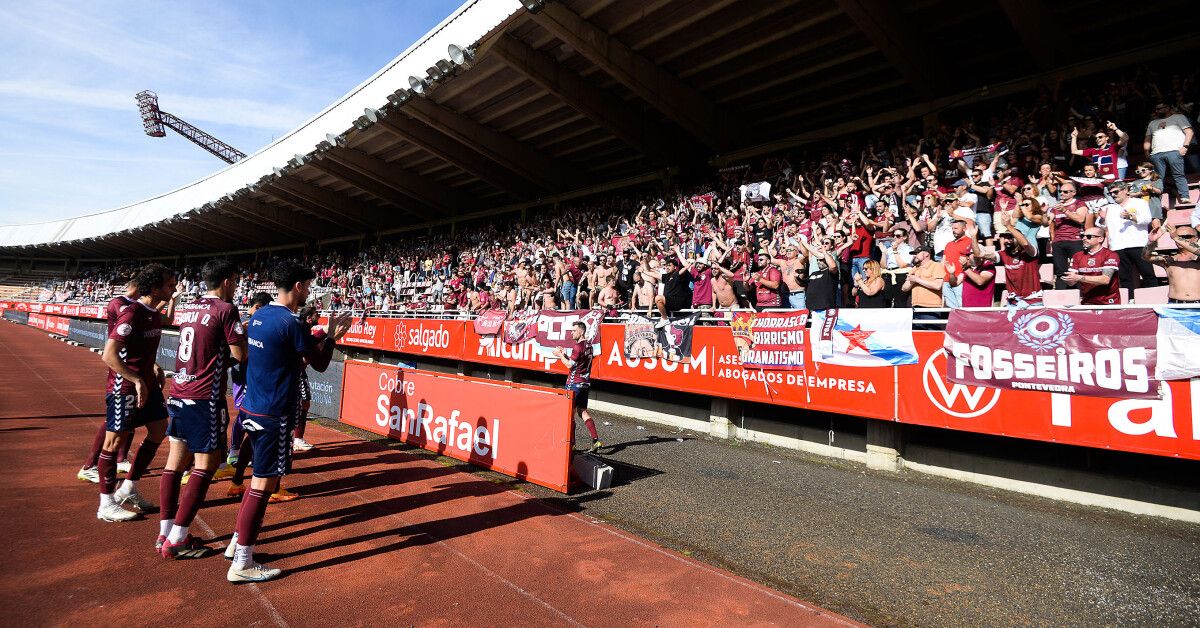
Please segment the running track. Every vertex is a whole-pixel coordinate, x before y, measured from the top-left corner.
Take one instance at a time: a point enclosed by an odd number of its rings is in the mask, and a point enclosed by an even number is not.
[[[287,571],[283,579],[259,585],[234,586],[223,580],[227,563],[219,556],[193,561],[169,562],[152,553],[157,518],[113,525],[95,519],[96,488],[73,477],[99,424],[105,371],[95,353],[50,339],[43,331],[0,320],[0,516],[0,537],[6,541],[6,569],[0,579],[0,598],[8,625],[307,625],[324,624],[590,626],[691,626],[718,625],[847,626],[848,620],[569,511],[569,504],[535,500],[476,475],[311,424],[307,436],[318,448],[299,457],[285,484],[305,496],[295,502],[270,505],[256,556]],[[223,547],[234,524],[237,505],[222,482],[214,485],[193,531]],[[165,459],[165,445],[140,490],[157,504],[158,470]]]

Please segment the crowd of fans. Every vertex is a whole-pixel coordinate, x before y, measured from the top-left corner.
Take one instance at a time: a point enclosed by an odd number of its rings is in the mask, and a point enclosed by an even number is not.
[[[457,232],[378,243],[354,252],[324,252],[305,259],[317,269],[317,291],[326,307],[393,312],[465,312],[524,308],[632,310],[660,316],[691,309],[882,307],[970,307],[1040,303],[1045,283],[1059,290],[1077,290],[1083,304],[1116,304],[1136,289],[1166,283],[1172,301],[1200,302],[1200,271],[1196,235],[1200,215],[1189,198],[1187,174],[1200,172],[1194,129],[1196,81],[1192,74],[1162,75],[1139,69],[1108,81],[1090,81],[1058,96],[1047,91],[993,109],[968,111],[961,119],[921,132],[898,130],[885,142],[877,135],[847,140],[844,145],[768,159],[758,168],[727,168],[701,184],[666,191],[593,198],[517,221],[463,226]],[[87,270],[48,289],[76,300],[101,301],[119,289],[132,264]],[[243,302],[264,285],[266,261],[248,264],[236,297]],[[195,266],[181,269],[181,289],[200,292]],[[1164,267],[1162,280],[1152,265]]]

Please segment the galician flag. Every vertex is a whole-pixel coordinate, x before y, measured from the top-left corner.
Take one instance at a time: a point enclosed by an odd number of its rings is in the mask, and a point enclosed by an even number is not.
[[[814,362],[852,366],[873,367],[914,364],[919,361],[912,334],[912,309],[831,309],[812,313],[811,337],[813,345]]]
[[[1162,381],[1188,379],[1200,376],[1200,309],[1154,308],[1159,317],[1157,336],[1157,359],[1155,379]]]

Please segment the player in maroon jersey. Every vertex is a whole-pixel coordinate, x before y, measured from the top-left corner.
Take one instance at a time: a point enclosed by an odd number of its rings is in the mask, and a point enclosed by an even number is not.
[[[176,286],[176,278],[173,272],[161,264],[153,263],[139,270],[134,280],[141,296],[136,302],[120,306],[101,358],[109,369],[106,393],[106,436],[98,462],[100,501],[97,518],[107,521],[126,521],[136,517],[136,513],[121,507],[127,506],[143,513],[153,507],[138,494],[136,483],[148,468],[166,432],[166,409],[162,393],[163,372],[155,362],[163,324],[163,315],[156,308],[173,296]],[[118,490],[116,486],[116,451],[121,437],[139,426],[146,426],[148,433],[136,452],[130,473]]]
[[[587,408],[590,388],[590,374],[593,355],[592,345],[586,340],[587,326],[581,321],[576,321],[572,327],[571,334],[575,345],[568,350],[556,348],[553,355],[569,368],[565,387],[573,392],[573,412],[584,420],[585,426],[593,440],[588,452],[595,452],[603,446],[600,440],[593,420]]]
[[[179,341],[173,382],[168,400],[170,451],[160,482],[160,528],[156,546],[166,558],[198,558],[207,554],[210,550],[189,534],[189,528],[204,499],[225,447],[224,438],[228,420],[226,397],[226,370],[233,361],[244,362],[246,355],[246,337],[238,310],[230,301],[235,293],[240,274],[235,264],[222,260],[214,260],[205,264],[201,272],[208,293],[178,307],[176,318],[179,328]],[[180,480],[183,473],[195,459],[189,482],[181,495]]]
[[[77,474],[78,479],[95,483],[99,482],[97,467],[98,459],[103,445],[107,427],[102,422],[97,431],[89,455],[84,464]],[[131,304],[136,302],[138,295],[136,284],[132,279],[125,287],[125,294],[112,298],[106,307],[108,334],[112,333],[117,316],[122,306]],[[132,440],[130,433],[127,438],[122,438],[117,453],[118,471],[127,473],[131,466],[127,459],[129,447]]]

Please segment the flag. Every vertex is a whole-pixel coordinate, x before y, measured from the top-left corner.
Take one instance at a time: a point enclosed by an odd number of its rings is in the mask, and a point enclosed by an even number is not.
[[[823,312],[815,311],[812,316],[813,360],[819,363],[869,367],[915,364],[919,361],[912,334],[912,309],[831,309]]]
[[[1162,381],[1188,379],[1200,376],[1200,334],[1200,310],[1190,309],[1154,308],[1159,317],[1157,336],[1157,363],[1155,371],[1155,379]]]
[[[506,310],[492,309],[481,313],[473,320],[474,330],[477,335],[497,335],[508,315]]]
[[[502,334],[504,341],[509,344],[518,344],[532,339],[536,336],[537,323],[540,312],[531,310],[513,312],[503,323]]]
[[[741,200],[745,202],[764,202],[770,200],[771,184],[766,181],[761,181],[739,186]]]
[[[625,324],[623,348],[625,356],[630,359],[647,358],[659,358],[666,361],[679,362],[691,358],[691,350],[693,330],[698,314],[671,318],[666,325],[660,325],[648,318],[637,315],[630,315]]]

